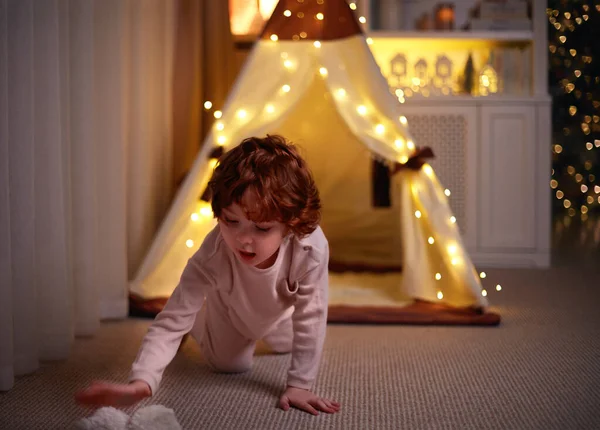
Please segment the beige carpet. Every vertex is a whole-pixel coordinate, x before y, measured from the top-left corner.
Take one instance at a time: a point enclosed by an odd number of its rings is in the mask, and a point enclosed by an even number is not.
[[[500,327],[330,326],[317,391],[341,402],[343,410],[339,414],[314,417],[296,410],[284,412],[275,407],[285,375],[288,356],[258,355],[252,373],[234,376],[212,374],[205,366],[193,341],[189,341],[167,370],[163,384],[156,396],[141,405],[157,403],[173,408],[185,429],[558,429],[600,429],[600,288],[597,271],[589,272],[559,267],[550,271],[514,270],[510,271],[488,270],[488,281],[503,283],[504,291],[490,293],[490,298],[504,318]],[[87,412],[72,403],[73,393],[95,378],[124,380],[149,322],[145,319],[104,323],[97,337],[77,340],[72,356],[68,361],[48,364],[37,373],[19,379],[12,391],[0,395],[0,429],[67,429]]]

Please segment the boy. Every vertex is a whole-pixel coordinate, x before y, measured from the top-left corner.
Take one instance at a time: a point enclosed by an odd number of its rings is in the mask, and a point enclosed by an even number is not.
[[[96,382],[75,396],[83,404],[120,406],[131,405],[156,392],[164,370],[175,355],[184,335],[189,332],[198,343],[211,368],[220,372],[234,373],[248,371],[251,367],[256,341],[262,339],[277,353],[291,352],[292,356],[285,389],[278,404],[284,411],[293,406],[315,415],[320,411],[334,413],[340,410],[340,404],[310,392],[316,376],[325,337],[328,300],[328,243],[319,225],[321,204],[318,191],[308,167],[295,148],[279,136],[268,135],[264,138],[248,138],[223,156],[209,184],[212,197],[212,210],[219,223],[207,236],[200,248],[189,261],[174,292],[149,329],[132,368],[129,384]]]

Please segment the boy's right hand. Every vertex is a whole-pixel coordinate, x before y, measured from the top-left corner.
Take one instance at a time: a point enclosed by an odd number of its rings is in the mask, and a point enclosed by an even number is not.
[[[99,381],[94,382],[88,387],[76,393],[75,400],[79,403],[83,405],[95,407],[109,406],[118,407],[125,407],[130,406],[152,395],[149,385],[145,381],[137,380],[127,384],[122,384]]]

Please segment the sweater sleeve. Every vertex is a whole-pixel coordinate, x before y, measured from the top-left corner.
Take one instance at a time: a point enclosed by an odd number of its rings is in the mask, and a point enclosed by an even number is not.
[[[208,290],[213,283],[210,277],[203,268],[200,249],[188,262],[181,276],[180,281],[163,309],[157,316],[149,328],[134,362],[129,377],[129,381],[142,380],[149,384],[152,394],[155,395],[161,381],[164,370],[174,357],[177,352],[183,336],[192,329],[196,316],[201,308]]]
[[[287,385],[304,389],[311,389],[317,376],[320,361],[326,333],[328,302],[328,248],[326,247],[317,266],[312,269],[302,278],[298,281],[294,311],[292,318],[294,335],[292,350],[291,365],[288,371]]]

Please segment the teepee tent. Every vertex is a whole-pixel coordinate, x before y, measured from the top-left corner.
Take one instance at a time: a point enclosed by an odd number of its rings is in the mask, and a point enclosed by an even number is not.
[[[425,158],[434,155],[426,148],[418,148],[413,141],[399,103],[391,93],[371,53],[355,16],[344,0],[281,0],[277,6],[228,96],[221,119],[214,124],[131,286],[131,302],[141,307],[163,303],[171,294],[188,259],[215,225],[209,202],[201,200],[219,155],[250,136],[281,134],[299,146],[311,168],[320,191],[323,205],[322,227],[329,241],[331,257],[329,321],[473,324],[497,325],[500,316],[483,310],[487,305],[478,276],[466,251],[443,189]],[[373,205],[374,165],[385,166],[389,189],[389,204]]]

